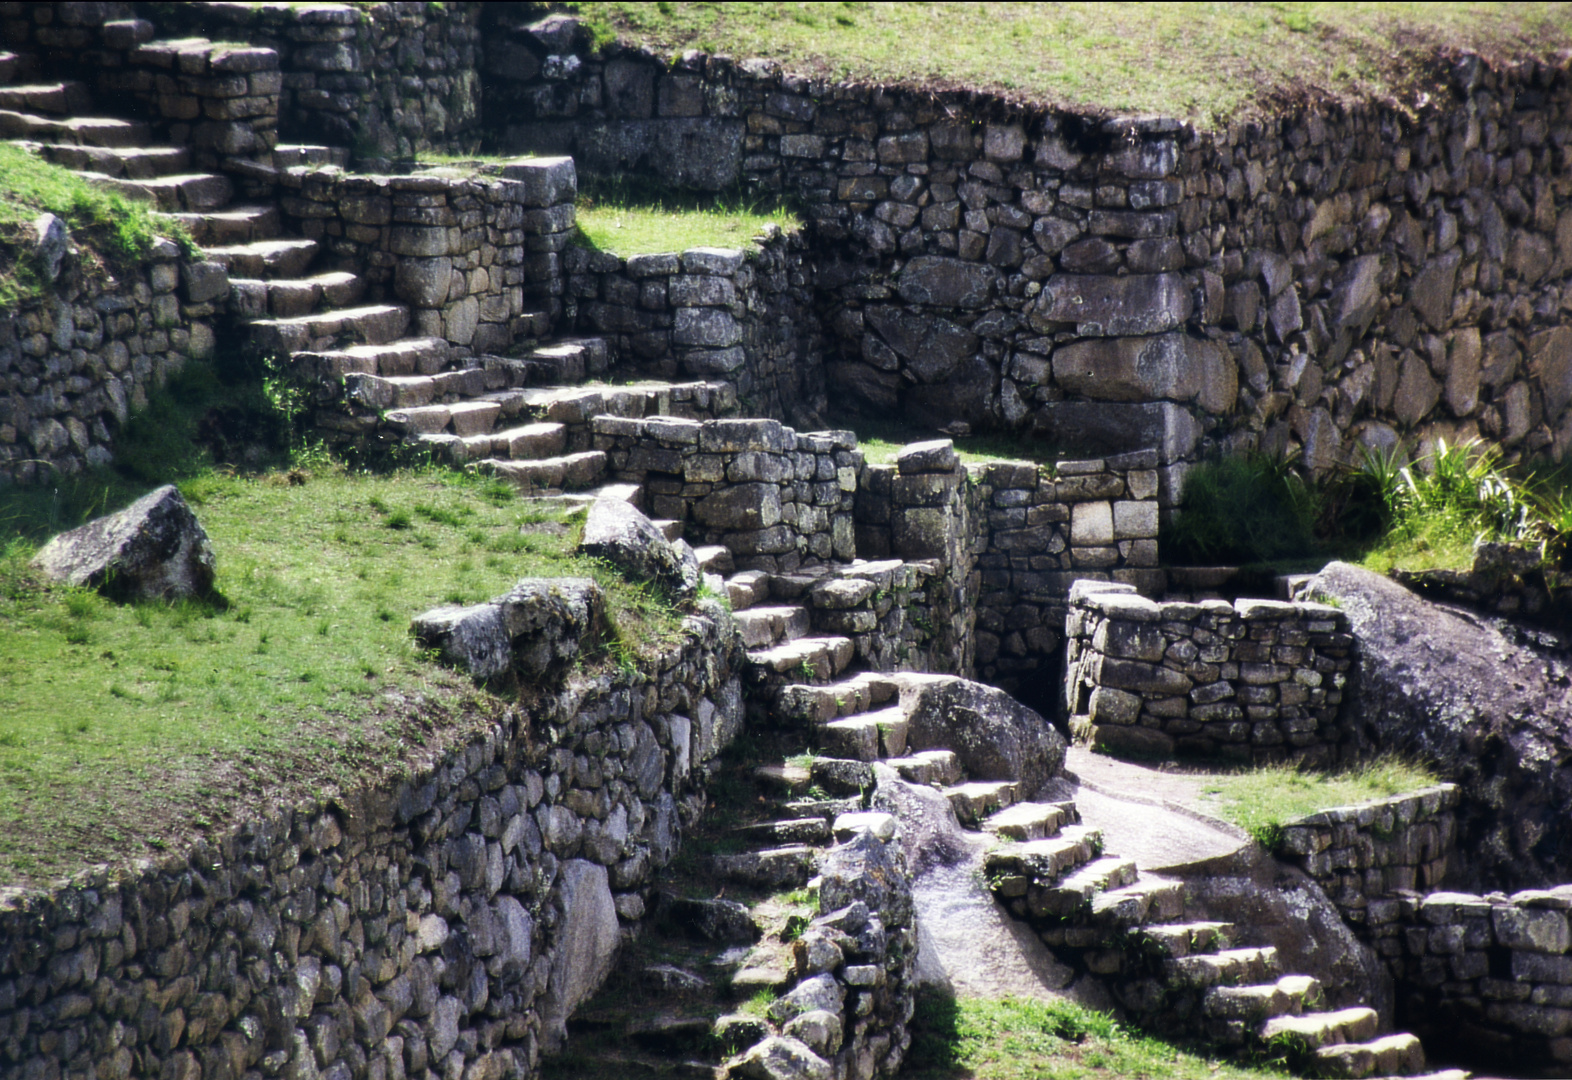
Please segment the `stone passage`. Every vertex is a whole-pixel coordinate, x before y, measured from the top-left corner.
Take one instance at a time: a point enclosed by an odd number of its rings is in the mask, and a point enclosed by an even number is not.
[[[1080,581],[1072,587],[1067,632],[1067,704],[1076,737],[1110,750],[1169,756],[1182,752],[1252,761],[1290,761],[1326,764],[1352,755],[1358,748],[1357,733],[1338,717],[1354,642],[1345,616],[1336,608],[1316,603],[1257,600],[1156,603],[1139,596],[1128,586]]]

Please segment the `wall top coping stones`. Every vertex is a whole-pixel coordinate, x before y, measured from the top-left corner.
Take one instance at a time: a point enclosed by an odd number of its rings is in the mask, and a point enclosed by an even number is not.
[[[1572,909],[1572,884],[1563,884],[1546,890],[1538,889],[1525,890],[1508,896],[1499,892],[1483,895],[1453,892],[1433,892],[1419,899],[1418,906],[1430,922],[1449,921],[1455,917],[1487,917],[1493,908],[1514,907],[1566,910]]]
[[[1108,617],[1138,622],[1189,621],[1204,615],[1239,618],[1246,621],[1261,621],[1303,619],[1337,623],[1340,630],[1346,626],[1346,617],[1339,609],[1319,603],[1248,599],[1240,599],[1232,603],[1220,599],[1197,602],[1158,602],[1139,596],[1131,586],[1099,582],[1077,582],[1071,589],[1070,604],[1096,611]]]
[[[961,461],[954,448],[952,439],[924,441],[908,444],[898,452],[896,460],[897,470],[903,475],[953,472]]]
[[[1460,791],[1456,784],[1442,783],[1399,796],[1363,804],[1325,809],[1284,822],[1284,828],[1308,826],[1331,826],[1348,823],[1366,828],[1375,823],[1384,812],[1391,811],[1399,821],[1411,821],[1420,816],[1430,816],[1456,807],[1460,800]]]

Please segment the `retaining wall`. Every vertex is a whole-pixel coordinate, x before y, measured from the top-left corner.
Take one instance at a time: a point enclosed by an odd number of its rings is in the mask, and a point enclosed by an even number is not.
[[[533,51],[535,66],[519,70],[487,124],[502,146],[572,153],[591,172],[639,171],[710,190],[738,182],[802,198],[818,263],[819,309],[830,337],[828,380],[833,391],[928,424],[955,420],[1038,432],[1068,444],[1099,438],[1103,452],[1161,446],[1165,466],[1207,445],[1299,451],[1316,472],[1364,447],[1483,436],[1509,451],[1565,453],[1572,441],[1572,333],[1560,325],[1572,255],[1572,164],[1562,148],[1570,101],[1565,67],[1530,62],[1496,69],[1470,56],[1443,63],[1445,87],[1412,114],[1375,104],[1344,110],[1322,105],[1204,135],[1175,120],[1084,117],[1009,103],[984,93],[932,94],[783,75],[773,62],[687,53],[670,61],[614,46],[596,56],[570,35],[544,39],[515,22],[497,24],[499,48]]]
[[[1257,761],[1287,760],[1325,765],[1351,756],[1359,750],[1358,734],[1338,714],[1354,646],[1345,615],[1327,605],[1259,600],[1183,602],[1154,602],[1134,594],[1132,586],[1081,581],[1071,588],[1066,633],[1066,697],[1073,732],[1084,740],[1117,751],[1134,751],[1167,757],[1179,752]]]
[[[702,249],[628,257],[571,246],[564,255],[568,317],[581,333],[602,335],[612,343],[623,367],[665,378],[717,378],[732,381],[747,415],[776,418],[801,430],[823,427],[826,409],[821,334],[812,306],[812,268],[802,233],[784,234],[773,227],[746,249]]]
[[[51,296],[35,298],[10,311],[0,311],[0,484],[42,482],[114,461],[113,434],[133,410],[147,405],[147,395],[191,359],[207,359],[214,352],[214,321],[229,290],[227,274],[218,264],[183,262],[174,243],[159,240],[145,261],[120,270],[116,276],[78,265],[75,255],[66,255]]]
[[[583,677],[503,712],[485,735],[414,767],[409,779],[389,787],[342,793],[333,803],[275,810],[228,835],[124,875],[92,870],[50,892],[4,896],[0,914],[0,1057],[8,1074],[23,1076],[133,1075],[217,1078],[265,1075],[351,1077],[530,1076],[542,1049],[561,1044],[565,1018],[606,975],[619,941],[642,919],[650,876],[675,855],[683,826],[703,808],[707,764],[742,724],[741,647],[730,619],[718,611],[686,619],[684,641],[639,673]]]

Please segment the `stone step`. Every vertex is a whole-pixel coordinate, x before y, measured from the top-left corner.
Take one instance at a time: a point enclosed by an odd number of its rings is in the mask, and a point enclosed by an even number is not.
[[[694,549],[701,572],[726,577],[733,573],[735,566],[732,554],[724,545],[704,545]]]
[[[726,581],[728,595],[734,614],[765,602],[770,598],[769,577],[768,572],[757,570],[747,570],[735,574]]]
[[[92,110],[92,96],[86,84],[70,80],[48,83],[0,86],[0,109],[29,113],[67,117],[88,112]]]
[[[757,823],[739,827],[734,831],[738,834],[757,841],[778,844],[825,844],[832,838],[830,819],[824,816],[809,816],[777,821]]]
[[[292,362],[304,377],[332,383],[351,373],[390,376],[439,373],[451,362],[451,346],[444,338],[423,338],[406,338],[384,344],[359,345],[337,350],[303,351],[292,355]]]
[[[533,350],[530,358],[554,367],[559,371],[561,380],[565,382],[579,382],[588,377],[603,375],[609,369],[610,349],[604,338],[577,338],[563,340]]]
[[[1065,826],[1056,837],[1002,845],[987,852],[984,858],[984,869],[996,894],[1006,900],[1027,896],[1029,892],[1035,897],[1044,894],[1044,883],[1056,882],[1095,859],[1102,842],[1101,831],[1083,826]]]
[[[1181,882],[1157,878],[1144,878],[1136,883],[1103,892],[1093,898],[1089,913],[1092,923],[1111,931],[1126,931],[1139,927],[1149,921],[1166,921],[1181,917],[1184,911],[1184,889]]]
[[[1264,1042],[1286,1037],[1297,1041],[1307,1050],[1316,1050],[1325,1046],[1342,1043],[1361,1043],[1376,1037],[1379,1025],[1378,1014],[1371,1008],[1355,1007],[1336,1011],[1279,1017],[1268,1020],[1259,1031],[1258,1037]]]
[[[480,435],[497,436],[497,424],[518,418],[523,410],[521,394],[510,390],[487,392],[490,373],[484,368],[471,366],[438,371],[433,374],[388,376],[351,373],[344,376],[345,397],[351,404],[374,411],[395,410],[402,415],[383,418],[386,424],[403,434],[444,432],[447,420],[464,416],[464,427],[450,429],[461,436]],[[510,444],[503,440],[494,451],[498,456],[507,452]],[[417,409],[424,410],[406,418],[401,414]],[[489,442],[482,457],[494,453]]]
[[[855,658],[855,645],[850,639],[836,636],[798,638],[766,649],[748,651],[749,660],[756,666],[781,675],[794,675],[827,681],[842,672]]]
[[[982,830],[996,835],[1005,840],[1024,841],[1047,838],[1057,835],[1063,825],[1079,823],[1080,818],[1072,801],[1047,803],[1022,802],[1003,809],[982,822]]]
[[[504,455],[509,459],[517,461],[541,459],[561,455],[566,447],[566,429],[564,425],[551,423],[532,423],[497,431],[493,437],[493,452],[500,457]]]
[[[9,85],[13,83],[21,66],[21,60],[16,54],[8,51],[0,50],[0,85]]]
[[[23,143],[47,161],[77,171],[97,173],[108,177],[145,180],[190,172],[190,151],[183,147],[106,147],[51,143]]]
[[[808,609],[797,605],[780,605],[776,606],[753,607],[733,613],[745,646],[750,649],[765,649],[783,642],[791,641],[805,637],[811,628]]]
[[[951,750],[925,750],[884,762],[909,783],[943,787],[947,787],[958,783],[964,775],[958,756]]]
[[[1358,1080],[1379,1075],[1411,1076],[1422,1072],[1425,1066],[1424,1052],[1418,1038],[1409,1033],[1395,1033],[1364,1042],[1335,1044],[1318,1048],[1313,1055],[1314,1068],[1319,1076],[1339,1080]]]
[[[855,812],[862,809],[862,799],[858,796],[831,798],[789,798],[779,804],[784,812],[804,817],[817,816],[828,823],[843,814]],[[809,774],[809,783],[811,783],[811,771],[803,770]]]
[[[891,813],[875,810],[858,810],[841,814],[834,819],[832,829],[835,840],[843,843],[852,839],[863,832],[870,832],[881,841],[888,842],[895,837],[898,827],[897,817]]]
[[[128,198],[149,203],[162,212],[197,212],[218,209],[228,205],[233,197],[233,185],[227,177],[217,174],[193,173],[169,175],[145,179],[116,178],[99,173],[86,172],[79,174],[94,185],[118,192]]]
[[[301,166],[337,166],[343,168],[348,166],[350,158],[349,148],[298,144],[281,144],[274,147],[272,153],[274,167],[281,170]]]
[[[55,119],[0,108],[0,139],[24,139],[42,142],[128,148],[143,147],[154,140],[148,124],[101,117],[73,117],[66,119]]]
[[[320,351],[351,342],[377,344],[389,343],[403,336],[409,324],[409,310],[401,305],[374,304],[340,309],[291,318],[258,319],[249,323],[251,335],[263,348],[273,348],[283,352]]]
[[[194,36],[185,38],[169,38],[149,41],[131,50],[129,57],[132,63],[144,66],[178,70],[187,75],[207,74],[210,66],[216,72],[246,72],[258,70],[278,70],[278,58],[275,49],[257,46],[239,46]],[[245,60],[243,66],[235,62]],[[216,51],[222,56],[213,56]]]
[[[814,729],[814,739],[828,751],[839,756],[870,762],[888,757],[897,758],[905,753],[909,721],[899,705],[881,710],[857,714],[821,724]]]
[[[321,308],[331,309],[355,305],[365,293],[365,281],[355,274],[347,272],[330,272],[304,278],[252,279],[231,279],[234,313],[243,318],[295,318],[311,314]]]
[[[777,719],[801,725],[812,725],[862,713],[895,699],[899,693],[899,683],[890,675],[877,672],[862,672],[850,679],[826,685],[792,684],[780,688],[776,694],[772,712]]]
[[[752,774],[755,783],[770,791],[787,795],[799,795],[807,791],[813,782],[809,766],[786,763],[760,765],[755,768]]]
[[[208,247],[205,253],[208,260],[220,262],[228,268],[232,277],[252,279],[302,278],[319,251],[317,241],[307,239],[269,239],[240,244]]]
[[[1208,989],[1201,998],[1201,1016],[1222,1026],[1213,1027],[1212,1036],[1237,1045],[1256,1032],[1270,1018],[1302,1015],[1307,1004],[1313,1004],[1320,996],[1320,983],[1311,976],[1288,975],[1271,982],[1254,985],[1218,986]]]
[[[871,763],[851,758],[840,758],[826,755],[813,758],[809,770],[813,784],[833,796],[843,796],[860,795],[873,787],[875,781]]]
[[[248,205],[219,210],[199,212],[157,213],[156,217],[182,224],[197,243],[206,246],[230,246],[277,238],[281,225],[277,207],[269,205]]]
[[[559,490],[575,490],[589,488],[600,482],[607,469],[606,454],[601,451],[586,451],[562,456],[530,461],[487,459],[479,463],[482,470],[510,482],[525,495],[549,494]]]
[[[1205,953],[1169,960],[1164,963],[1165,980],[1170,987],[1202,990],[1224,985],[1257,984],[1276,979],[1281,975],[1275,947],[1253,947],[1226,950],[1214,953]]]
[[[683,537],[684,527],[682,522],[674,519],[651,519],[651,524],[657,528],[668,542],[674,543]]]
[[[962,825],[974,827],[988,816],[1014,804],[1020,797],[1019,784],[1013,781],[974,781],[954,785],[945,789],[943,793],[949,801]]]
[[[1162,958],[1182,958],[1194,954],[1211,952],[1226,946],[1228,938],[1235,930],[1234,924],[1226,922],[1198,921],[1185,923],[1146,925],[1136,932],[1141,944]]]
[[[819,849],[808,845],[789,845],[733,855],[713,856],[712,861],[713,872],[721,877],[772,890],[795,888],[805,885],[813,874]]]

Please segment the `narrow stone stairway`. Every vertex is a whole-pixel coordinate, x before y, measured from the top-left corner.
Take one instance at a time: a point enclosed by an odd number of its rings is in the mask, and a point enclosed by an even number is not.
[[[1106,981],[1131,1020],[1143,1028],[1172,1036],[1203,1036],[1221,1049],[1283,1055],[1300,1074],[1324,1077],[1418,1076],[1424,1072],[1424,1054],[1417,1037],[1407,1033],[1378,1034],[1378,1015],[1369,1007],[1324,1011],[1320,983],[1310,976],[1281,973],[1275,948],[1238,945],[1235,927],[1192,910],[1182,882],[1140,873],[1134,861],[1103,850],[1101,835],[1044,829],[1044,836],[1015,835],[995,829],[1005,842],[987,853],[983,866],[996,897],[1017,917],[1027,921],[1056,954]],[[1430,1073],[1431,1080],[1460,1080],[1466,1073]]]

